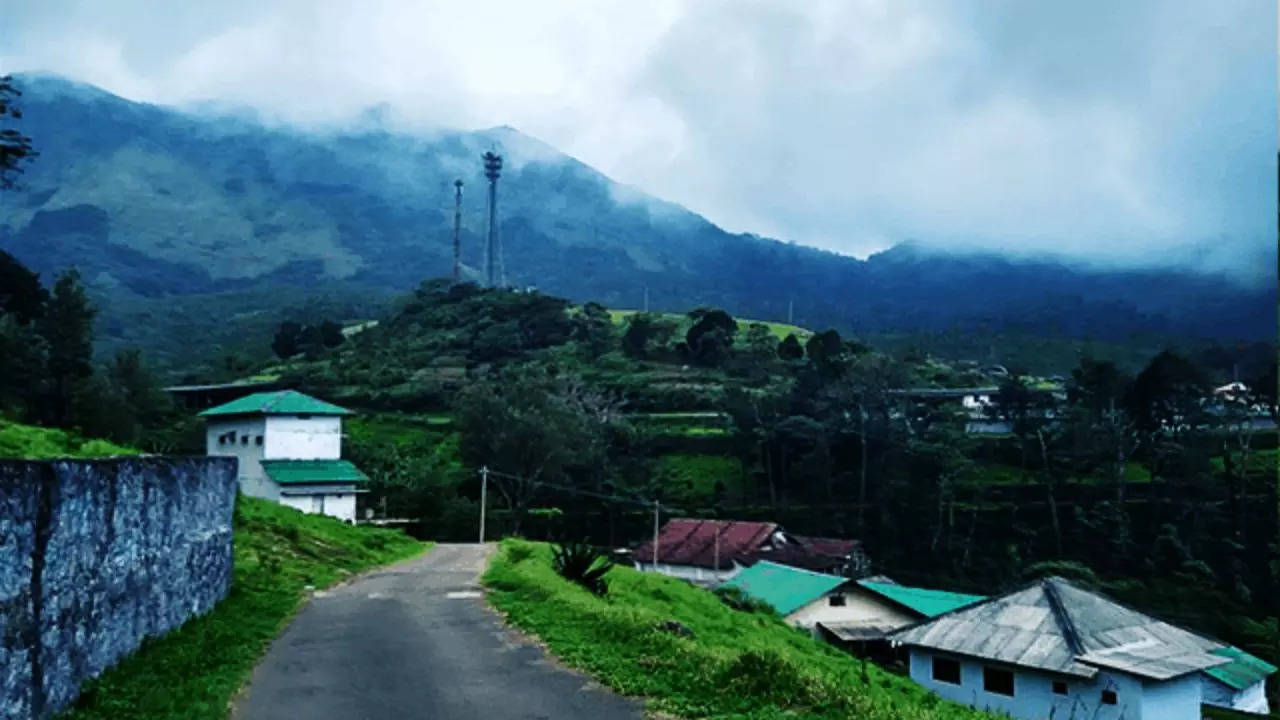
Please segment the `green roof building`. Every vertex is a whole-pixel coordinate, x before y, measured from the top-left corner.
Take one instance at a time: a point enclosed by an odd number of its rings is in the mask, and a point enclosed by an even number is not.
[[[302,511],[329,515],[351,523],[356,520],[356,500],[368,478],[351,463],[341,458],[342,418],[354,413],[347,409],[294,390],[251,393],[199,413],[207,421],[206,446],[208,455],[234,456],[238,459],[241,491],[248,495],[272,500]]]

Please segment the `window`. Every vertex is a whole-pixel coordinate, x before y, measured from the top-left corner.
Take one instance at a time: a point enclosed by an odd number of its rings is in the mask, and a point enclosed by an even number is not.
[[[264,440],[262,435],[257,435],[255,438],[255,444],[258,446],[262,446],[264,441]]]
[[[829,595],[829,606],[834,607],[844,607],[846,604],[846,599],[844,595],[841,594]]]
[[[934,657],[932,660],[932,676],[934,680],[941,682],[958,685],[961,684],[961,667],[958,661],[946,658]]]
[[[984,690],[990,693],[1014,697],[1014,675],[1012,671],[999,668],[983,667],[983,680]]]
[[[221,445],[225,445],[225,441],[226,441],[225,435],[219,435],[218,438],[218,444]]]
[[[247,435],[242,435],[241,438],[241,444],[243,445],[247,445],[249,441],[249,436]]]
[[[1052,692],[1056,695],[1068,695],[1068,687],[1066,681],[1052,681]]]
[[[1103,690],[1101,693],[1101,703],[1107,705],[1113,705],[1117,704],[1117,695],[1115,691],[1111,690]]]

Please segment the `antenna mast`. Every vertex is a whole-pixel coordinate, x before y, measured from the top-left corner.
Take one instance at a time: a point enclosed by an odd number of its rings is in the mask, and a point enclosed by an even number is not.
[[[485,176],[489,181],[489,216],[488,237],[486,258],[487,264],[487,279],[489,287],[495,287],[496,233],[496,187],[502,166],[502,157],[490,150],[482,156],[485,172]]]
[[[453,270],[453,282],[456,284],[461,282],[461,264],[460,260],[461,252],[460,239],[462,192],[463,182],[461,179],[456,179],[454,184],[455,188],[455,209],[453,247],[453,257],[454,261]]]

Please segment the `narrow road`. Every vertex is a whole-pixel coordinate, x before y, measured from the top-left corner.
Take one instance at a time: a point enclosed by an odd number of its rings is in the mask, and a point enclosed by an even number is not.
[[[546,659],[541,649],[518,638],[485,603],[477,579],[492,548],[475,545],[438,545],[425,556],[378,571],[327,592],[317,594],[273,645],[232,710],[233,720],[478,720],[610,720],[616,718],[642,718],[641,704],[607,692],[584,677]]]

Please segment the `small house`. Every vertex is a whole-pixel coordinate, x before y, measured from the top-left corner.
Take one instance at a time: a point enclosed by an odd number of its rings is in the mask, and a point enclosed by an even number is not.
[[[1226,646],[1150,617],[1056,577],[1041,579],[1023,589],[940,615],[891,633],[890,641],[908,650],[911,678],[942,697],[968,705],[1025,719],[1085,717],[1097,720],[1201,720],[1201,704],[1214,701],[1204,689],[1239,661],[1224,653]],[[1242,670],[1236,686],[1257,676]]]
[[[824,619],[817,624],[817,633],[831,643],[853,652],[872,655],[888,660],[894,658],[887,639],[890,633],[907,626],[985,600],[985,596],[901,585],[885,577],[861,579],[846,589],[844,603],[851,610],[837,618]]]
[[[655,571],[705,586],[714,586],[732,577],[743,568],[761,559],[784,561],[788,564],[835,572],[864,570],[869,564],[858,542],[790,535],[775,523],[676,518],[667,522],[658,533],[656,564],[654,560],[654,545],[651,539],[633,549],[632,561],[638,571]]]
[[[213,456],[233,456],[239,459],[239,487],[245,495],[271,500],[306,512],[329,515],[352,523],[356,517],[356,499],[368,477],[341,455],[342,419],[351,411],[293,390],[278,391],[254,393],[205,410],[199,414],[206,419],[206,454]]]

